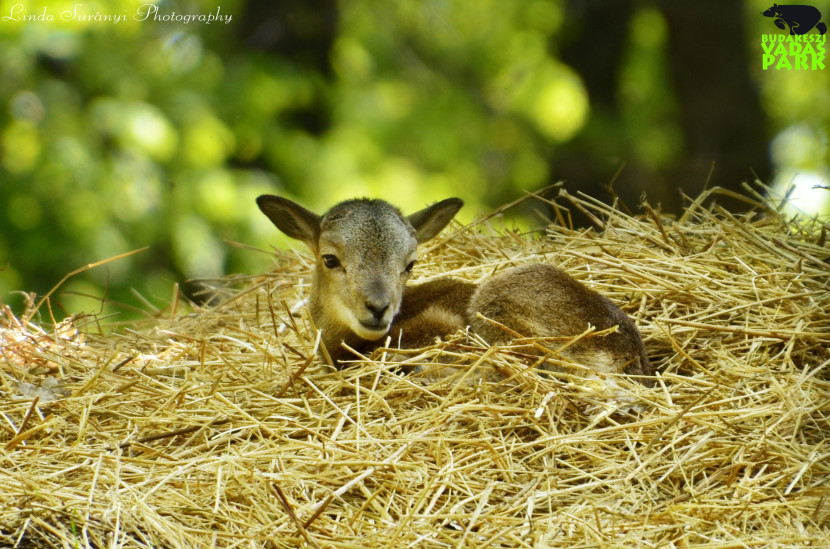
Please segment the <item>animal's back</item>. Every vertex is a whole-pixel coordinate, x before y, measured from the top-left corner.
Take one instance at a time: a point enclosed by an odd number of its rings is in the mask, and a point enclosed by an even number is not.
[[[617,331],[608,335],[587,338],[569,347],[565,354],[578,362],[602,372],[623,372],[635,375],[651,375],[651,368],[638,330],[629,317],[605,297],[586,287],[566,273],[550,265],[533,264],[504,271],[481,283],[471,300],[468,315],[471,328],[491,344],[507,342],[512,337],[503,329],[476,316],[476,312],[498,322],[525,337],[567,337],[580,335],[590,326],[603,330],[618,326]]]

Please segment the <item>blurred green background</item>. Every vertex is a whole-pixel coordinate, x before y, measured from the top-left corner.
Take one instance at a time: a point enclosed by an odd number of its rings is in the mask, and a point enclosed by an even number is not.
[[[388,198],[408,213],[445,196],[461,196],[467,203],[462,220],[564,178],[568,189],[611,200],[608,183],[635,213],[641,195],[668,213],[681,210],[683,193],[694,197],[706,183],[734,189],[757,177],[782,192],[792,183],[808,214],[830,214],[826,192],[811,187],[829,184],[830,70],[761,70],[761,34],[784,34],[762,15],[770,1],[494,0],[284,0],[196,0],[153,4],[164,20],[135,20],[145,2],[54,0],[0,3],[0,299],[20,312],[23,291],[44,294],[68,273],[85,265],[149,245],[148,250],[74,276],[55,294],[54,315],[84,311],[118,313],[120,320],[169,304],[174,281],[191,293],[200,285],[186,280],[265,271],[270,256],[232,243],[261,248],[286,244],[253,203],[260,193],[284,194],[320,212],[340,199],[363,194]],[[181,14],[230,17],[230,22],[183,21]],[[830,23],[828,0],[814,4]]]

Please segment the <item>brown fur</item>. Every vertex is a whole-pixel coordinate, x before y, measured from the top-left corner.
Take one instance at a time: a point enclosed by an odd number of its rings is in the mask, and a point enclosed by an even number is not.
[[[436,338],[453,333],[467,325],[467,309],[477,286],[472,283],[452,278],[444,278],[413,286],[406,287],[400,311],[393,323],[390,332],[393,336],[393,342],[400,342],[402,348],[417,348],[433,343]]]
[[[508,342],[511,337],[504,329],[478,317],[476,313],[498,322],[525,337],[571,337],[583,334],[591,325],[598,330],[604,330],[618,326],[617,331],[608,335],[583,339],[568,347],[564,354],[577,362],[605,372],[624,372],[628,374],[650,376],[652,372],[639,332],[629,317],[605,297],[586,287],[564,272],[548,264],[532,264],[507,270],[483,282],[472,297],[467,314],[471,329],[491,344]]]

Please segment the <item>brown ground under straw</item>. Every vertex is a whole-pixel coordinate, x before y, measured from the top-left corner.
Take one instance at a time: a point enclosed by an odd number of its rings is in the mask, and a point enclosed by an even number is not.
[[[315,360],[316,334],[303,314],[288,311],[308,293],[309,258],[282,251],[267,275],[228,281],[217,306],[102,335],[88,317],[47,329],[5,310],[0,325],[0,547],[280,547],[387,548],[412,547],[830,547],[830,244],[821,223],[786,218],[759,201],[751,215],[736,217],[699,199],[677,221],[653,212],[635,218],[586,198],[560,195],[545,234],[521,235],[489,230],[489,221],[448,231],[418,265],[421,280],[448,274],[476,281],[501,268],[533,261],[549,261],[616,301],[637,321],[660,379],[653,389],[627,379],[545,377],[532,370],[535,359],[518,346],[489,348],[472,334],[460,333],[424,349],[398,353],[380,350],[346,370],[334,371]],[[428,366],[458,365],[449,377],[402,374],[395,361]],[[568,228],[567,211],[589,211],[599,226],[591,231]]]

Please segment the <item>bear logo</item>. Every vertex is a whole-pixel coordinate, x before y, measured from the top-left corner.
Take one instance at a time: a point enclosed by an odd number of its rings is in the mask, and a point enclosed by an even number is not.
[[[773,6],[762,13],[763,16],[768,17],[775,18],[774,23],[779,29],[785,30],[789,28],[789,35],[804,35],[814,28],[823,36],[827,30],[825,23],[821,22],[821,14],[819,10],[813,6],[803,5],[781,5],[773,4]]]

